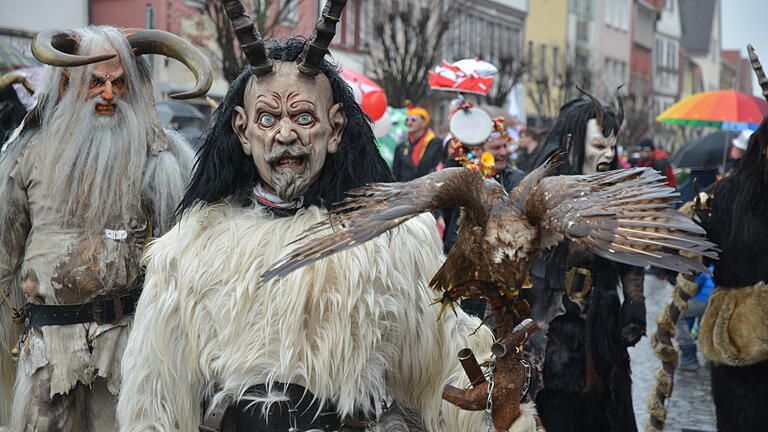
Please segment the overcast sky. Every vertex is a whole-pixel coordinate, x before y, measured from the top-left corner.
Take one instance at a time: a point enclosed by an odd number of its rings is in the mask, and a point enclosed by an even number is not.
[[[747,57],[746,45],[751,43],[759,57],[765,69],[768,70],[768,0],[721,0],[722,15],[721,19],[722,25],[722,49],[740,49],[743,57]],[[753,90],[756,95],[761,94],[753,73]]]

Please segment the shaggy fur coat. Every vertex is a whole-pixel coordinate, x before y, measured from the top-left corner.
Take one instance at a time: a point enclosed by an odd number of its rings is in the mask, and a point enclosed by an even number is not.
[[[206,399],[215,402],[226,396],[242,397],[247,388],[260,383],[289,382],[306,386],[320,401],[332,401],[341,416],[374,412],[374,402],[389,398],[420,415],[428,431],[474,431],[485,423],[483,412],[464,412],[440,399],[443,386],[463,375],[455,355],[460,348],[471,347],[482,359],[492,343],[492,333],[478,321],[458,310],[437,320],[437,307],[430,305],[438,295],[426,286],[442,262],[441,246],[431,215],[424,215],[365,244],[317,262],[276,281],[260,286],[261,274],[294,246],[288,243],[313,224],[327,217],[327,212],[316,207],[301,210],[294,216],[277,218],[258,208],[249,208],[237,202],[201,207],[186,214],[178,225],[148,248],[146,282],[123,361],[123,386],[118,407],[120,431],[196,431],[202,417],[201,402]],[[534,431],[533,406],[527,406],[512,431]],[[272,401],[281,398],[277,385],[265,400]]]

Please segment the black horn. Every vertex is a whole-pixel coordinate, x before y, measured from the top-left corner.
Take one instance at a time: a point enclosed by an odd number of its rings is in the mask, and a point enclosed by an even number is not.
[[[316,26],[311,37],[305,44],[303,51],[297,60],[299,71],[303,74],[309,76],[316,76],[319,72],[319,67],[324,57],[328,52],[328,48],[335,35],[336,24],[338,23],[342,12],[347,3],[346,0],[328,0],[322,12],[321,17]]]
[[[39,32],[35,35],[31,44],[31,51],[35,58],[43,63],[54,66],[63,67],[73,67],[86,65],[114,58],[117,54],[107,54],[88,56],[77,55],[78,47],[78,37],[74,32],[66,30],[56,29],[50,29]]]
[[[604,122],[605,114],[604,109],[601,102],[591,94],[583,89],[576,85],[577,90],[584,95],[591,99],[595,107],[597,124],[600,130],[602,130]]]
[[[132,29],[123,31],[135,55],[150,54],[161,54],[175,59],[185,64],[193,73],[196,79],[195,87],[190,91],[171,95],[170,97],[176,99],[187,99],[202,96],[210,89],[213,81],[213,73],[211,65],[198,49],[189,42],[178,36],[162,30],[138,29]]]
[[[2,90],[9,86],[13,84],[21,84],[30,94],[34,94],[35,90],[29,81],[24,77],[14,72],[10,72],[0,77],[0,90]]]
[[[249,62],[253,73],[257,77],[262,76],[272,71],[273,63],[269,57],[265,47],[263,39],[254,25],[253,21],[246,13],[241,0],[222,0],[226,13],[230,20],[242,50]]]
[[[753,47],[750,43],[747,47],[748,55],[752,65],[753,70],[757,76],[758,82],[762,90],[762,93],[765,99],[768,100],[768,79],[758,58]]]
[[[624,118],[624,111],[623,98],[620,92],[621,88],[623,88],[625,84],[622,84],[617,87],[616,91],[615,96],[617,100],[617,106],[618,110],[617,115],[617,128],[616,133],[618,136],[618,133],[621,128]]]

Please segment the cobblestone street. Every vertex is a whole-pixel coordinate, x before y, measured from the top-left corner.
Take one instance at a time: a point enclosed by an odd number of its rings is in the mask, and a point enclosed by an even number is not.
[[[698,358],[702,366],[697,372],[676,371],[673,394],[668,404],[668,411],[665,431],[680,432],[716,432],[715,412],[710,392],[709,372],[704,358],[699,351]],[[661,363],[654,355],[651,349],[648,338],[643,338],[637,346],[629,350],[631,358],[633,385],[633,399],[638,427],[642,431],[648,416],[646,406],[647,395],[654,384],[655,374]],[[670,301],[673,286],[647,273],[645,287],[647,311],[647,334],[654,332],[656,327],[655,320],[665,305]]]

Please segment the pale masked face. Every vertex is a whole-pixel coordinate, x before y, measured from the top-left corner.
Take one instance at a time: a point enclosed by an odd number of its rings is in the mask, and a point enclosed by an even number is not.
[[[335,153],[342,136],[345,120],[340,104],[333,104],[331,84],[322,73],[310,78],[299,73],[295,63],[276,61],[272,72],[260,78],[253,77],[246,88],[243,107],[236,107],[237,113],[233,116],[232,125],[240,140],[245,154],[251,156],[264,186],[284,200],[289,201],[302,196],[318,178],[328,154]]]
[[[602,132],[598,127],[596,119],[590,119],[587,124],[585,140],[584,160],[582,170],[582,174],[592,174],[599,172],[610,170],[610,165],[615,156],[617,138],[615,134],[605,137],[603,136]]]

